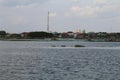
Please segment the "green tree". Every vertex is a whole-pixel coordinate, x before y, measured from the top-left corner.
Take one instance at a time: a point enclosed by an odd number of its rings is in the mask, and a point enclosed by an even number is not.
[[[11,34],[9,37],[9,38],[14,39],[21,39],[23,37],[19,34]]]
[[[42,32],[30,32],[28,35],[29,38],[37,39],[38,37],[38,39],[41,38],[49,38],[53,37],[53,34],[51,33],[49,33],[41,31]]]
[[[7,35],[6,31],[0,31],[0,38],[5,38],[6,34]]]

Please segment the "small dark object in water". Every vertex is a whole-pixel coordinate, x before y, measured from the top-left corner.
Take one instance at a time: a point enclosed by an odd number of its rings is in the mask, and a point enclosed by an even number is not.
[[[73,47],[84,47],[86,46],[80,45],[76,45]]]
[[[61,47],[66,47],[66,45],[61,45]]]
[[[57,47],[54,45],[52,45],[52,47]]]

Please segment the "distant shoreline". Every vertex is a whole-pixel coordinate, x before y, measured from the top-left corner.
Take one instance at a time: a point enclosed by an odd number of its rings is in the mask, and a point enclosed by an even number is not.
[[[88,42],[120,42],[120,41],[110,41],[103,39],[94,39],[90,40],[86,39],[80,39],[66,38],[58,38],[55,40],[50,39],[52,38],[47,38],[43,39],[0,39],[0,41],[75,41]]]

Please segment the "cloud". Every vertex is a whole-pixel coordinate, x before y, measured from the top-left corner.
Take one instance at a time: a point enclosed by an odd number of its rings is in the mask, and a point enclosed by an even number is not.
[[[102,4],[107,3],[108,0],[93,0],[94,4]]]
[[[37,3],[32,3],[34,4],[24,5],[16,5],[15,8],[30,8],[34,7],[38,5]]]
[[[11,16],[13,17],[8,19],[8,23],[12,25],[19,25],[26,24],[28,21],[25,17],[21,16]]]
[[[71,0],[74,2],[79,2],[81,0]]]
[[[95,12],[97,9],[98,8],[94,8],[89,6],[85,7],[73,6],[70,8],[70,16],[93,16]],[[68,14],[67,13],[67,15],[68,15]]]
[[[50,17],[54,17],[58,15],[54,12],[51,13],[50,11]]]
[[[67,16],[77,16],[90,17],[94,17],[102,14],[107,15],[105,13],[109,14],[107,13],[112,14],[114,12],[116,12],[117,13],[120,7],[119,5],[116,5],[112,4],[114,5],[110,5],[98,6],[87,6],[83,7],[77,6],[72,6],[70,9],[69,13],[64,14]]]
[[[12,7],[16,6],[20,6],[23,5],[21,6],[28,5],[36,3],[42,3],[47,1],[49,0],[0,0],[0,5],[5,6]]]
[[[114,5],[108,5],[101,7],[101,11],[104,12],[111,11],[112,12],[116,10],[119,10],[120,6],[116,4],[112,4]]]

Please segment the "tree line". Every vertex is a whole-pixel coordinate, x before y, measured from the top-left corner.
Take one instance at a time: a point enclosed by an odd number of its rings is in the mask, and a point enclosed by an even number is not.
[[[26,38],[31,39],[39,39],[50,38],[54,37],[53,33],[50,33],[42,31],[35,31],[33,32],[25,32],[27,33]],[[23,33],[19,33],[21,34],[16,33],[10,34],[12,33],[8,33],[5,31],[0,31],[0,38],[5,39],[10,39],[8,38],[14,39],[12,38],[19,39],[25,38],[25,34]]]
[[[28,33],[28,38],[32,38],[33,39],[38,38],[36,39],[41,38],[49,38],[53,37],[53,34],[51,33],[49,33],[41,31],[42,32],[32,32]]]

